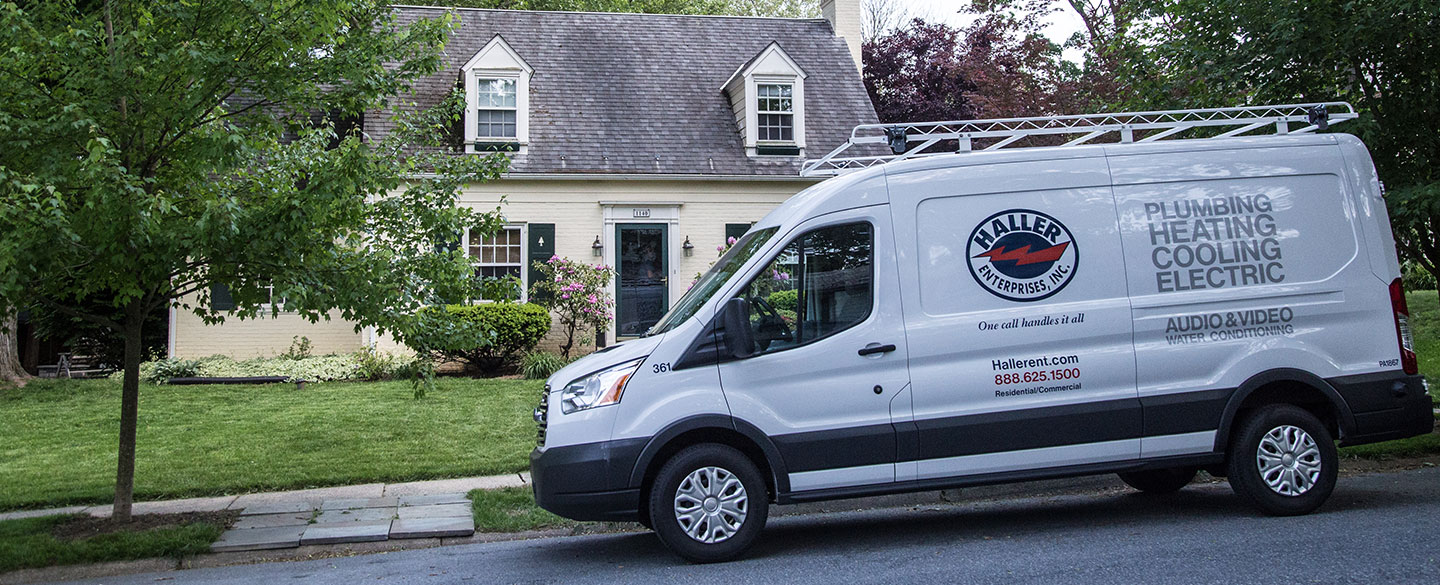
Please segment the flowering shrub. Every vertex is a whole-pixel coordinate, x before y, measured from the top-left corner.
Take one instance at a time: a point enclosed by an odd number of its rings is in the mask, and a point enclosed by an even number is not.
[[[613,315],[614,301],[606,291],[614,272],[606,265],[594,266],[553,255],[547,262],[535,262],[534,267],[541,275],[533,285],[532,300],[544,306],[557,316],[566,334],[566,340],[560,349],[563,357],[568,359],[576,340],[577,331],[583,333],[580,340],[583,344],[589,338],[582,336],[608,324]]]

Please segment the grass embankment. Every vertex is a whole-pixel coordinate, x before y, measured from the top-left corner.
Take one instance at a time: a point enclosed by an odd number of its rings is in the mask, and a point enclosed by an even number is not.
[[[135,493],[137,501],[378,482],[391,482],[518,472],[528,468],[528,453],[534,444],[534,424],[529,415],[537,400],[541,381],[441,379],[425,399],[415,400],[408,382],[308,384],[303,391],[290,384],[258,386],[141,386]],[[36,380],[22,389],[0,389],[0,510],[108,502],[113,495],[120,388],[114,381]]]
[[[527,487],[514,487],[490,490],[478,489],[469,493],[473,509],[477,532],[515,532],[548,528],[564,528],[573,527],[579,523],[555,515],[538,507],[535,503],[531,489]]]
[[[223,533],[225,521],[218,519],[184,519],[173,523],[162,522],[148,528],[90,534],[104,521],[75,515],[12,520],[0,522],[0,572],[49,566],[156,558],[184,558],[209,551],[210,545]]]

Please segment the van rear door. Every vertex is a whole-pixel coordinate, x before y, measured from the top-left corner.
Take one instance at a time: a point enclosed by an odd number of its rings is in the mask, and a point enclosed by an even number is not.
[[[1141,427],[1126,279],[1108,170],[1103,157],[1070,155],[1074,158],[955,167],[892,174],[889,186],[899,237],[906,328],[909,339],[915,422],[909,431],[918,437],[918,450],[901,459],[898,474],[921,480],[1137,459]]]

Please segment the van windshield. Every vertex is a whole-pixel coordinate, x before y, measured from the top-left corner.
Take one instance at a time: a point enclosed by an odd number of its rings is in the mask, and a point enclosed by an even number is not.
[[[645,335],[654,335],[667,332],[689,319],[776,233],[777,228],[773,227],[749,232],[744,235],[727,251],[699,278],[673,307]]]

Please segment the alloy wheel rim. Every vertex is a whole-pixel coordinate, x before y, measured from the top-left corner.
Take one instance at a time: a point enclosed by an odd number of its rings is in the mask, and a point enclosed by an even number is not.
[[[1291,425],[1284,425],[1271,429],[1261,440],[1257,450],[1256,461],[1261,477],[1272,491],[1285,496],[1299,496],[1309,491],[1318,483],[1322,468],[1322,462],[1319,448],[1312,436],[1301,428]]]
[[[715,544],[729,539],[743,526],[748,514],[748,496],[744,486],[737,476],[723,468],[710,466],[694,470],[679,484],[674,499],[674,514],[683,531],[692,539],[705,544]]]

